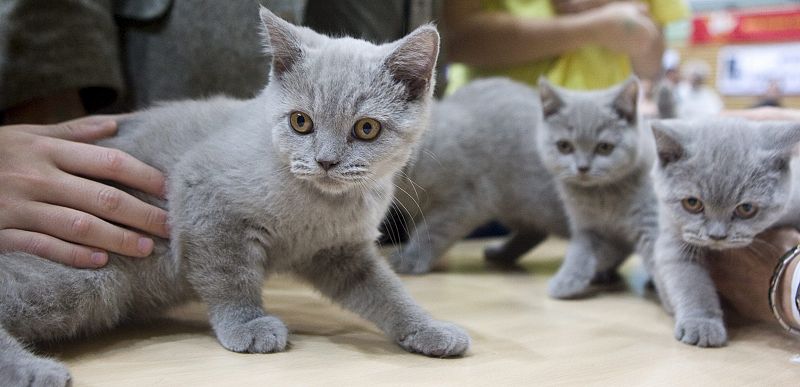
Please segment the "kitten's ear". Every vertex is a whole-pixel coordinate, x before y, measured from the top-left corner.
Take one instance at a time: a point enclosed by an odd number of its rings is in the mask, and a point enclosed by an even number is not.
[[[635,124],[637,120],[639,91],[640,88],[637,76],[630,76],[622,85],[612,103],[612,107],[619,116],[624,119],[630,124]]]
[[[260,15],[263,26],[264,47],[267,54],[271,55],[272,59],[272,70],[274,75],[280,78],[284,73],[288,71],[302,58],[303,52],[300,38],[296,31],[296,27],[277,16],[265,7],[260,6]]]
[[[416,100],[425,95],[432,90],[435,82],[434,77],[434,71],[439,51],[439,44],[440,40],[438,30],[432,25],[428,24],[420,27],[404,38],[397,42],[395,48],[387,57],[385,64],[396,81],[405,86],[408,94],[408,100]]]
[[[554,86],[544,77],[540,77],[538,83],[538,89],[540,97],[543,114],[545,118],[546,118],[558,112],[562,108],[564,104],[563,100]]]
[[[659,160],[659,164],[662,168],[683,158],[685,154],[685,149],[681,142],[681,135],[673,126],[671,122],[667,121],[653,121],[651,124],[652,131],[655,139],[657,153]]]
[[[760,123],[754,123],[756,130],[764,134],[758,138],[761,138],[762,148],[773,153],[774,164],[777,169],[785,169],[791,158],[798,155],[798,145],[800,145],[800,124],[793,122],[762,122]]]

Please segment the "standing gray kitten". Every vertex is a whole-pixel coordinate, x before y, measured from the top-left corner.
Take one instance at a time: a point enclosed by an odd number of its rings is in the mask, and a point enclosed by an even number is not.
[[[323,294],[374,323],[406,350],[440,357],[464,354],[470,342],[468,335],[455,325],[434,320],[413,301],[379,255],[375,242],[377,229],[393,195],[393,180],[424,131],[430,101],[439,39],[435,28],[425,25],[398,42],[378,46],[351,38],[333,39],[290,25],[262,8],[266,44],[273,56],[271,81],[259,96],[247,101],[219,99],[171,104],[133,115],[121,122],[120,136],[104,145],[115,146],[167,172],[172,241],[158,240],[153,256],[145,260],[114,256],[107,267],[97,270],[78,270],[22,253],[0,254],[0,385],[67,385],[70,376],[63,365],[28,352],[24,343],[78,336],[105,329],[126,321],[150,317],[195,295],[207,303],[211,325],[220,343],[231,351],[258,353],[282,351],[287,347],[287,327],[262,307],[263,278],[273,272],[291,272],[311,283]],[[164,207],[168,204],[148,196],[144,199]]]
[[[800,166],[792,157],[793,148],[800,142],[800,127],[797,123],[759,122],[730,119],[710,119],[685,122],[670,120],[653,123],[652,127],[656,140],[659,162],[654,171],[655,188],[658,193],[660,230],[655,252],[655,280],[663,303],[675,316],[675,338],[685,343],[705,347],[723,346],[727,339],[718,296],[703,262],[709,250],[724,250],[752,245],[757,235],[768,228],[783,225],[800,226]]]
[[[639,85],[634,77],[622,84],[607,89],[594,91],[572,91],[555,87],[542,78],[539,85],[545,125],[539,132],[539,152],[545,165],[553,175],[570,221],[571,237],[564,261],[548,287],[549,295],[558,298],[571,298],[585,295],[594,277],[616,276],[616,267],[633,252],[639,254],[650,269],[653,245],[658,230],[655,197],[649,173],[655,157],[652,137],[649,130],[641,126],[637,106]]]
[[[457,241],[485,222],[496,218],[515,232],[502,246],[486,248],[485,254],[488,260],[508,265],[551,234],[564,237],[568,234],[567,222],[550,175],[543,166],[536,151],[536,133],[542,119],[538,94],[531,87],[502,78],[494,78],[472,82],[435,105],[431,114],[430,127],[403,176],[398,178],[397,204],[409,216],[411,231],[409,242],[390,258],[395,270],[402,273],[423,273],[429,271],[433,263]]]

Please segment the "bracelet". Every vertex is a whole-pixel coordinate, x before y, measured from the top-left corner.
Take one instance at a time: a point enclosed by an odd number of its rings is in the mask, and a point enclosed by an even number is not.
[[[769,305],[776,319],[784,329],[793,334],[800,336],[800,329],[795,328],[786,322],[782,313],[776,304],[777,292],[777,286],[779,281],[783,276],[790,262],[800,254],[800,245],[792,248],[781,257],[774,271],[770,282],[769,293]],[[794,292],[793,317],[800,306],[800,299],[798,299],[796,280],[800,286],[800,272],[797,268],[800,268],[800,265],[798,265],[793,273],[792,292]],[[795,321],[800,324],[800,319]]]
[[[793,317],[796,324],[800,324],[800,310],[798,307],[798,287],[800,287],[800,264],[795,266],[792,278],[791,285],[791,291],[790,295],[794,295],[794,301],[791,306],[792,312]]]

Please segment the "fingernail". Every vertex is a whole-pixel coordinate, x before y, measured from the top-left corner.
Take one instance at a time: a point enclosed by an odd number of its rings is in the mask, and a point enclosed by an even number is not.
[[[148,238],[139,238],[137,245],[137,247],[140,253],[147,255],[149,255],[152,251],[154,244],[153,240]]]
[[[99,252],[95,252],[91,254],[91,260],[94,265],[101,266],[105,264],[107,260],[107,257],[105,253]]]

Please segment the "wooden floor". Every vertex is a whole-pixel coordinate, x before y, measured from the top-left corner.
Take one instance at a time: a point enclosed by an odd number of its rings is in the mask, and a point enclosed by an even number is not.
[[[237,354],[224,350],[212,336],[202,305],[193,304],[172,313],[171,317],[146,326],[127,327],[78,343],[61,344],[48,351],[70,365],[76,386],[155,386],[334,385],[495,386],[518,385],[787,385],[800,385],[800,364],[792,363],[800,342],[768,327],[733,322],[730,345],[720,349],[699,349],[679,343],[672,338],[672,321],[646,293],[642,296],[643,278],[635,262],[623,268],[631,288],[581,301],[556,301],[545,297],[546,282],[557,267],[566,245],[561,241],[549,241],[522,260],[522,272],[503,273],[486,269],[480,256],[484,242],[463,242],[450,251],[447,271],[418,277],[404,277],[404,281],[419,302],[437,317],[457,322],[470,332],[474,344],[466,357],[455,359],[433,359],[406,353],[389,341],[371,325],[323,300],[309,288],[288,278],[273,278],[263,290],[267,306],[291,328],[291,348],[284,353],[264,355]]]

